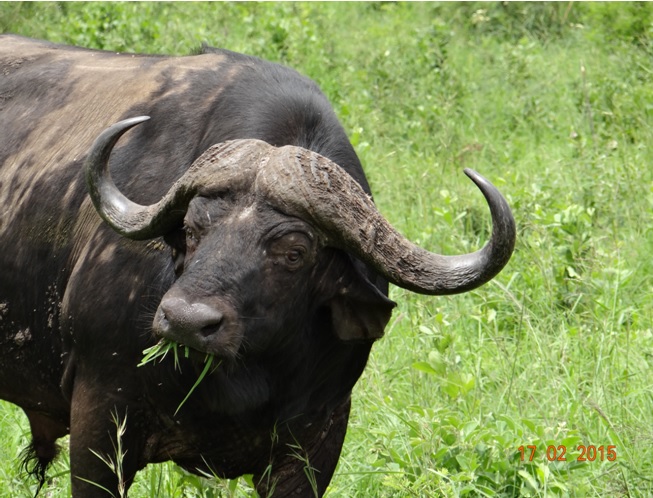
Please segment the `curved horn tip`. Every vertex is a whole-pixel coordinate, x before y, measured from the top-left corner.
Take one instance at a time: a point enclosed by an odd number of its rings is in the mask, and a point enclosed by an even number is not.
[[[499,190],[487,179],[475,171],[465,167],[464,172],[476,185],[481,191],[489,204],[493,222],[493,232],[492,239],[496,243],[501,242],[503,255],[501,258],[502,263],[496,265],[500,270],[508,261],[514,249],[516,238],[516,228],[514,218],[510,208],[506,200]]]
[[[116,214],[122,214],[126,211],[139,211],[142,207],[132,202],[119,192],[112,180],[109,171],[109,159],[113,148],[122,135],[135,126],[151,118],[147,116],[139,116],[119,121],[102,131],[93,144],[85,160],[85,174],[88,191],[92,201],[99,215],[115,230],[122,235],[134,238],[140,236],[136,231],[132,230],[137,235],[128,235],[131,226],[123,225]]]
[[[129,118],[122,120],[112,126],[128,129],[136,125],[146,121],[150,119],[150,116],[142,115],[144,116],[140,116]]]
[[[473,170],[465,167],[464,172],[475,184],[481,191],[490,205],[496,205],[495,207],[503,206],[502,209],[510,213],[510,209],[505,199],[497,187],[485,177]]]
[[[119,138],[131,128],[141,123],[150,119],[149,115],[136,117],[125,119],[113,124],[104,130],[98,137],[92,149],[94,153],[96,149],[101,150],[107,147],[113,147]]]
[[[480,189],[482,184],[483,185],[489,184],[491,186],[493,185],[482,175],[475,171],[469,168],[464,168],[464,172]]]

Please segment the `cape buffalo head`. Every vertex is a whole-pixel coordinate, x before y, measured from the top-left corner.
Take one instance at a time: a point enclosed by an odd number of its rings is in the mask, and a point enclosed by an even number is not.
[[[109,174],[108,161],[112,148],[123,133],[148,118],[142,117],[122,121],[105,130],[97,139],[87,159],[87,184],[97,212],[116,231],[127,238],[144,240],[161,236],[172,246],[178,278],[162,299],[154,320],[154,333],[204,352],[231,359],[243,351],[263,350],[282,340],[277,331],[288,329],[300,330],[305,324],[293,323],[312,313],[331,321],[332,329],[341,340],[375,339],[381,336],[394,305],[366,278],[360,260],[394,284],[419,293],[437,295],[457,293],[473,289],[494,277],[510,259],[515,240],[514,220],[505,199],[488,181],[473,171],[465,170],[486,197],[493,219],[493,235],[486,246],[475,253],[457,256],[441,256],[417,247],[396,231],[378,212],[371,199],[351,176],[330,160],[314,152],[295,146],[276,147],[254,139],[236,140],[214,145],[200,156],[159,202],[146,207],[133,203],[117,189]]]

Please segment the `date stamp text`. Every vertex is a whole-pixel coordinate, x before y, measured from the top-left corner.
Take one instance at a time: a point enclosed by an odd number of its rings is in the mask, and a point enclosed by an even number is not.
[[[599,446],[591,445],[581,445],[576,446],[575,450],[580,452],[579,456],[570,459],[580,462],[589,461],[589,462],[598,461],[617,461],[617,450],[616,445]],[[567,449],[566,445],[549,445],[546,449],[545,455],[548,461],[568,461]],[[532,461],[536,456],[537,447],[534,445],[523,445],[518,448],[521,461]]]

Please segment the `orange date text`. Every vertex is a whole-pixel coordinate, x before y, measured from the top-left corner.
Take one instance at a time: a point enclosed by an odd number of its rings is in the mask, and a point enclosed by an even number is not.
[[[617,450],[616,445],[599,446],[591,445],[584,445],[580,444],[575,449],[581,453],[572,460],[581,462],[591,461],[617,461]],[[550,445],[546,447],[545,456],[548,461],[568,461],[567,449],[566,445]],[[536,457],[537,447],[534,445],[523,445],[518,448],[521,461],[532,461]]]

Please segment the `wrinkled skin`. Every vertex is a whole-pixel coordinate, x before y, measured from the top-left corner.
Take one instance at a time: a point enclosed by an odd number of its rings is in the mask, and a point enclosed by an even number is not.
[[[310,317],[319,314],[330,323],[337,337],[346,338],[380,337],[393,305],[354,267],[351,258],[337,251],[324,248],[317,232],[306,222],[282,214],[259,202],[251,203],[232,192],[224,198],[195,198],[190,204],[184,225],[185,236],[171,242],[174,247],[179,278],[162,299],[154,321],[154,332],[161,336],[228,360],[237,360],[241,354],[256,357],[277,349],[281,352],[293,350],[297,336],[285,337],[278,331],[311,329],[313,324],[301,322],[302,313],[288,311],[303,310]],[[358,311],[350,313],[354,305]]]

